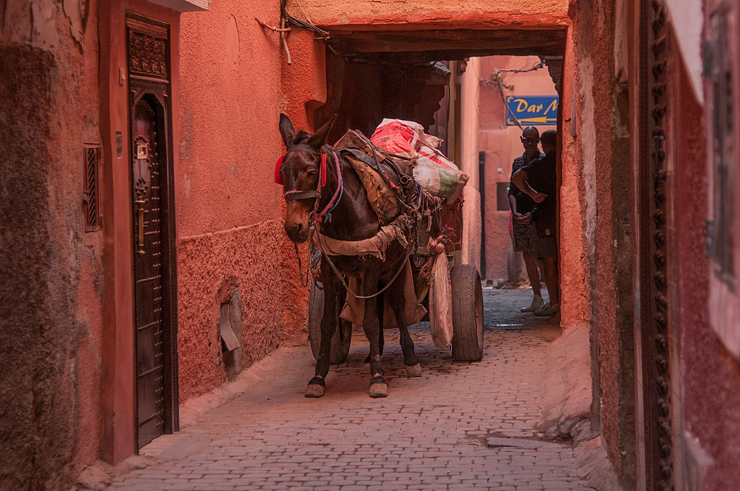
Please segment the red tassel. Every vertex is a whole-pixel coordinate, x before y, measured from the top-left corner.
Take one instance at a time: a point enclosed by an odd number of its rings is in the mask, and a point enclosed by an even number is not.
[[[321,159],[321,165],[322,183],[322,187],[326,185],[327,180],[326,161],[326,154],[322,154]]]
[[[276,162],[274,179],[277,184],[282,185],[283,185],[283,181],[282,177],[280,173],[280,168],[282,164],[283,160],[283,156],[281,156]]]

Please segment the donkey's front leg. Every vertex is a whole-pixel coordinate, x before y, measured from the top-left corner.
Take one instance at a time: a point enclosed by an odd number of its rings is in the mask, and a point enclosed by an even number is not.
[[[338,300],[337,290],[335,283],[329,279],[329,281],[324,281],[324,311],[320,326],[321,336],[319,353],[315,369],[315,376],[309,381],[304,397],[315,398],[324,396],[326,386],[325,379],[329,371],[330,361],[331,340],[337,328],[338,314],[337,310],[339,305]]]
[[[370,346],[370,370],[372,377],[370,385],[369,394],[372,398],[386,397],[388,393],[387,381],[383,378],[384,372],[381,359],[380,346],[380,323],[378,318],[377,303],[376,298],[370,298],[365,300],[365,307],[363,323],[364,330]],[[378,279],[379,273],[377,265],[365,273],[362,283],[364,287],[363,294],[367,296],[375,294],[378,288]]]

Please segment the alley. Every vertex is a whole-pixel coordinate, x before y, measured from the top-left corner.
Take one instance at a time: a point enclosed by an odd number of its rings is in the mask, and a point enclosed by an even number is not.
[[[128,459],[131,471],[114,478],[110,490],[438,490],[500,489],[513,490],[558,490],[589,489],[577,476],[572,446],[538,440],[543,373],[547,370],[546,345],[559,336],[559,325],[518,311],[531,297],[531,290],[484,290],[486,317],[484,360],[477,363],[454,363],[449,353],[433,347],[427,323],[416,324],[411,331],[424,371],[422,378],[406,379],[397,334],[386,330],[386,375],[389,381],[389,398],[373,400],[366,395],[369,378],[362,365],[368,346],[362,332],[355,330],[348,362],[332,368],[327,381],[327,395],[319,400],[303,398],[304,387],[313,372],[314,363],[309,347],[282,348],[241,375],[236,385],[246,392],[208,412],[197,410],[210,404],[207,399],[183,407],[181,418],[185,426],[179,434],[162,436],[143,449],[141,456]]]

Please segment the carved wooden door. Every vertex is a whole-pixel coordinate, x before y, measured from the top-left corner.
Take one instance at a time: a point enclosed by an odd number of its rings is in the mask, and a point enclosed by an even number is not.
[[[164,384],[162,306],[162,242],[159,173],[158,151],[155,113],[148,100],[142,99],[135,104],[132,116],[133,156],[132,176],[133,180],[135,303],[136,321],[136,361],[138,442],[141,447],[164,432]]]
[[[129,15],[127,21],[128,29],[130,96],[132,196],[136,362],[136,408],[137,450],[163,434],[177,430],[176,327],[176,282],[173,239],[174,235],[171,171],[169,155],[169,69],[167,61],[168,43],[168,29],[147,22]]]

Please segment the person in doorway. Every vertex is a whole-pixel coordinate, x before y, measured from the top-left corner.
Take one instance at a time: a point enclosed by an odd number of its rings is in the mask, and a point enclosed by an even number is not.
[[[516,186],[512,180],[509,187],[508,198],[513,217],[513,226],[514,248],[515,252],[522,252],[527,272],[534,296],[530,306],[520,310],[524,312],[533,312],[544,307],[544,303],[542,299],[540,286],[539,273],[534,247],[531,241],[532,234],[530,230],[533,226],[531,222],[531,213],[535,204],[533,200]],[[512,165],[512,177],[522,168],[542,156],[538,148],[539,140],[539,132],[534,126],[529,126],[522,131],[521,139],[524,149],[523,155],[515,159]]]
[[[542,308],[535,311],[535,315],[548,316],[555,316],[560,310],[557,240],[555,234],[557,220],[556,173],[556,148],[557,136],[555,130],[544,131],[541,137],[542,148],[545,155],[532,161],[527,165],[516,171],[512,177],[512,183],[536,203],[531,215],[531,220],[535,226],[530,228],[531,238],[537,259],[543,263],[545,280],[549,296],[549,303]]]

